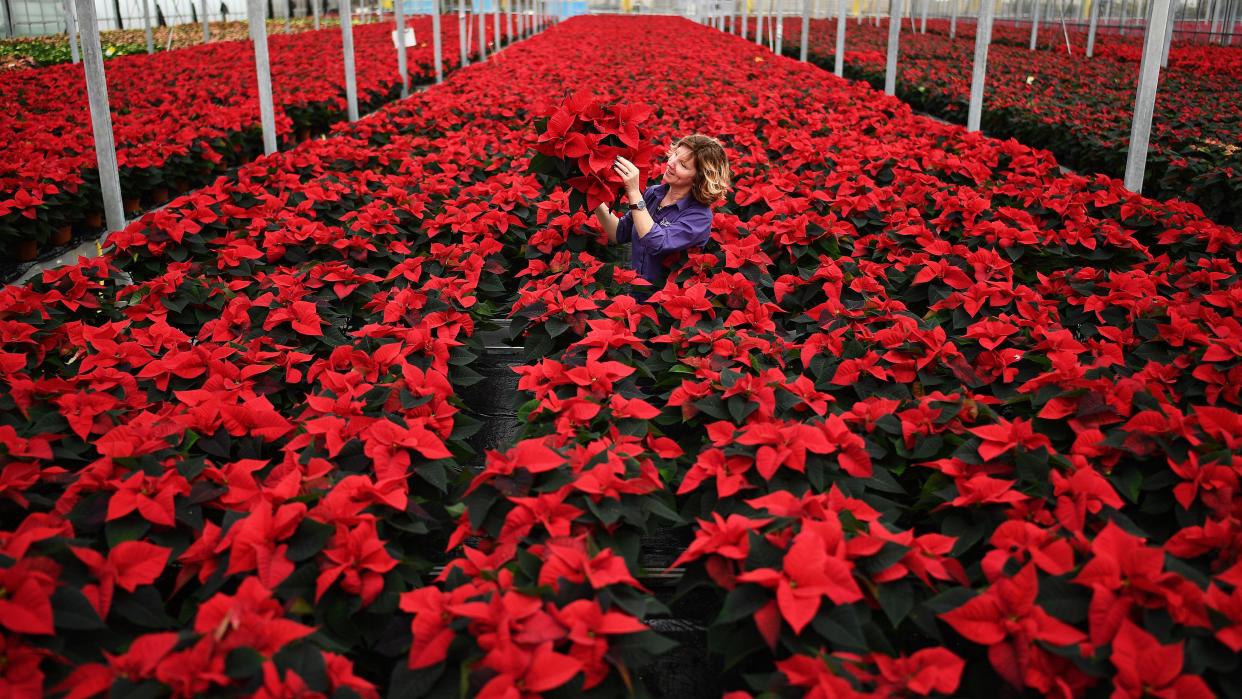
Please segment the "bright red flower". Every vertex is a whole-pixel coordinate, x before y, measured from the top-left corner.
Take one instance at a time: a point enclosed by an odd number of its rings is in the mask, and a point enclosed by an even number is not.
[[[1156,638],[1128,620],[1123,621],[1112,642],[1111,662],[1117,668],[1112,699],[1138,699],[1142,697],[1160,697],[1166,699],[1210,699],[1216,696],[1199,676],[1182,674],[1183,662],[1183,643],[1162,646]]]

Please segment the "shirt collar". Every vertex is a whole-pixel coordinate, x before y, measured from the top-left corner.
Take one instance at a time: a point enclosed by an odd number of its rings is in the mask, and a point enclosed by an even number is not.
[[[690,206],[693,199],[693,194],[688,195],[677,201],[675,206],[679,211],[683,211]],[[670,185],[663,183],[657,186],[655,194],[657,194],[656,203],[658,205],[670,188]]]

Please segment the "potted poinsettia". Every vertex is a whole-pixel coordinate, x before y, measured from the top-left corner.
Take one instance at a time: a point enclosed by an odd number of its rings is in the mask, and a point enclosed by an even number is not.
[[[630,103],[611,103],[593,95],[580,93],[569,97],[558,105],[548,109],[535,122],[538,136],[535,146],[537,153],[530,161],[530,170],[568,184],[573,190],[570,195],[571,210],[592,210],[601,203],[614,202],[620,192],[621,180],[611,167],[615,158],[619,156],[628,159],[640,169],[640,181],[645,181],[655,158],[656,146],[640,131],[640,125],[652,116],[653,110],[649,105]]]

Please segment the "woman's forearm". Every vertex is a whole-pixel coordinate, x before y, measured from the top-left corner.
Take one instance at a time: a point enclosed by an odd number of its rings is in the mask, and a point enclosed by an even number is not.
[[[640,239],[646,236],[654,225],[654,220],[646,209],[631,209],[631,214],[634,226],[634,232]],[[632,205],[644,200],[641,192],[631,192],[626,195]]]
[[[595,210],[596,218],[604,229],[607,235],[610,244],[616,244],[616,231],[620,220],[608,210],[607,204],[600,204]]]

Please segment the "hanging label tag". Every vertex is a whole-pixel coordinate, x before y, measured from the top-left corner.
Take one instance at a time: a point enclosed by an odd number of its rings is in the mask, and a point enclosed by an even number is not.
[[[404,40],[406,48],[416,47],[417,43],[415,32],[412,27],[406,27]],[[391,32],[391,36],[394,48],[398,47],[397,34],[395,30]]]

